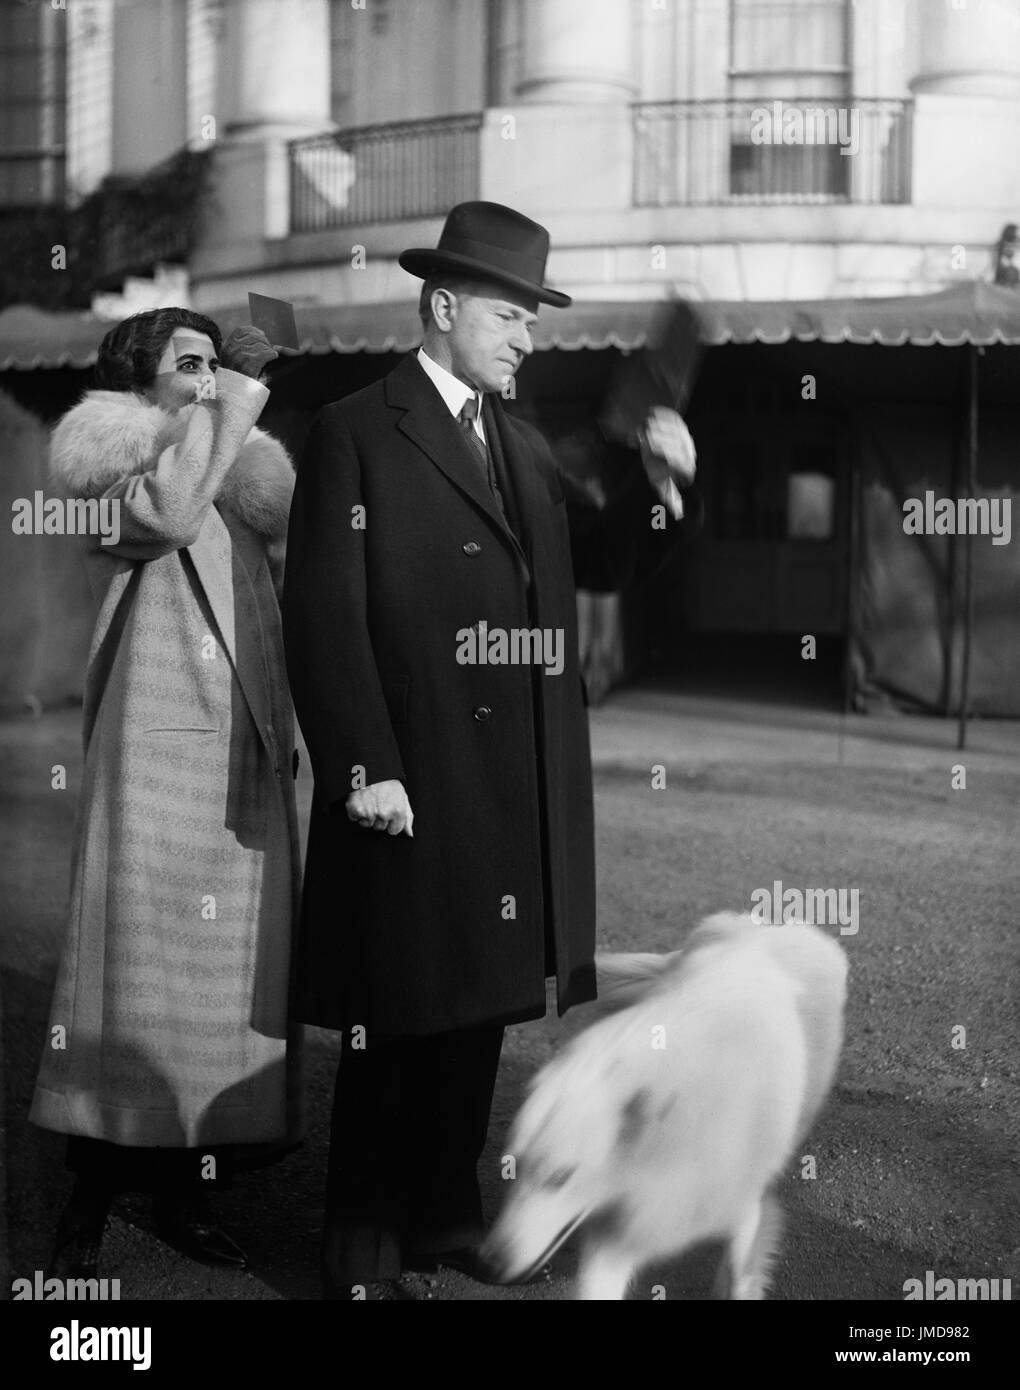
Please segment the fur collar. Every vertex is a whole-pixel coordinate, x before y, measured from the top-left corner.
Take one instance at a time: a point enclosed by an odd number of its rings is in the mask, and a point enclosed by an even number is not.
[[[50,444],[50,482],[67,496],[98,497],[120,478],[148,470],[163,450],[182,439],[192,407],[170,414],[140,395],[131,392],[91,391],[57,423]],[[232,512],[247,526],[270,541],[285,536],[294,481],[293,465],[284,447],[270,435],[253,427],[217,494],[217,503]]]

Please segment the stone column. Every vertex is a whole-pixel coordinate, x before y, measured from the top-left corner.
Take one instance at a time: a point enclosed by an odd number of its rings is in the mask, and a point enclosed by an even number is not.
[[[913,153],[913,202],[921,206],[1015,208],[1020,198],[1020,176],[1016,154],[1017,133],[1020,128],[1020,0],[927,0],[919,8],[919,63],[910,85],[915,97]],[[998,235],[1002,225],[989,225],[989,240]]]
[[[225,0],[220,56],[220,126],[215,158],[215,197],[211,203],[195,268],[199,277],[227,270],[255,268],[265,259],[265,241],[285,238],[289,232],[289,186],[288,141],[330,130],[330,59],[329,0]]]
[[[638,12],[630,0],[521,0],[521,62],[514,94],[517,104],[508,112],[492,109],[487,113],[481,146],[481,197],[511,204],[540,221],[559,211],[623,209],[629,205],[633,146],[630,103],[636,99],[633,52]],[[554,241],[548,276],[555,284],[556,262],[563,249]]]
[[[113,117],[112,166],[115,173],[137,175],[162,162],[185,145],[187,139],[186,6],[164,0],[119,0],[113,12]]]
[[[1020,6],[1014,0],[937,0],[926,0],[921,9],[919,68],[910,84],[915,94],[932,93],[948,95],[1020,97]]]
[[[523,40],[522,71],[516,94],[524,101],[539,103],[594,103],[631,101],[636,95],[632,58],[635,12],[629,0],[523,0]]]
[[[226,0],[221,55],[221,105],[227,138],[235,141],[292,138],[321,131],[330,125],[330,53],[328,0]]]
[[[66,129],[68,190],[76,197],[82,197],[93,191],[105,176],[111,172],[113,156],[113,120],[114,102],[113,53],[114,0],[94,0],[88,7],[77,5],[66,11],[67,33],[67,108]]]

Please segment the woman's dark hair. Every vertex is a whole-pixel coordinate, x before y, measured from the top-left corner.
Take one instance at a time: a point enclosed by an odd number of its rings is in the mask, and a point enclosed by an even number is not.
[[[120,391],[138,390],[151,384],[155,379],[160,358],[175,329],[188,328],[206,335],[211,339],[216,357],[221,354],[222,340],[220,330],[212,320],[196,312],[184,308],[170,307],[138,313],[126,319],[106,334],[99,347],[94,372],[94,382],[97,389]]]

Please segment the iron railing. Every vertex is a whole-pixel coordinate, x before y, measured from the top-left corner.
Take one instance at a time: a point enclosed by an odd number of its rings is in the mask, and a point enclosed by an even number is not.
[[[378,125],[290,142],[291,232],[324,230],[345,225],[427,217],[445,214],[454,204],[479,197],[479,135],[483,116],[479,113],[426,120]]]
[[[908,203],[911,197],[912,103],[905,99],[870,98],[833,100],[814,97],[777,101],[770,97],[634,104],[634,130],[633,202],[638,207],[711,204]],[[481,113],[377,125],[290,142],[290,231],[305,232],[373,222],[385,222],[443,215],[454,204],[478,197]]]
[[[906,99],[856,98],[815,98],[749,98],[635,104],[634,109],[634,205],[641,206],[724,204],[809,204],[816,203],[897,204],[911,201],[912,103]]]
[[[211,149],[181,149],[169,158],[138,176],[110,176],[76,209],[83,240],[92,244],[91,256],[97,289],[118,287],[127,275],[150,275],[159,262],[187,262],[194,244],[202,200],[211,190]]]

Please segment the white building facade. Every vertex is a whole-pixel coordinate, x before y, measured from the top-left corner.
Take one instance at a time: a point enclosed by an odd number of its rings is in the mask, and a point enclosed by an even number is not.
[[[205,310],[241,304],[250,289],[313,306],[405,301],[414,288],[395,260],[404,246],[433,244],[446,209],[457,201],[479,197],[512,205],[550,227],[549,280],[582,300],[642,300],[672,292],[698,299],[786,299],[921,293],[965,279],[993,278],[996,243],[1004,225],[1020,220],[1020,0],[77,0],[66,7],[67,97],[63,179],[72,200],[89,192],[107,173],[140,174],[183,147],[212,149],[214,185],[189,267],[191,302]]]

